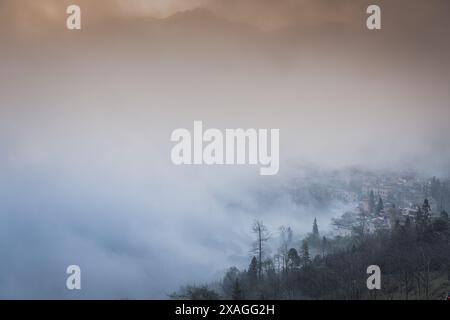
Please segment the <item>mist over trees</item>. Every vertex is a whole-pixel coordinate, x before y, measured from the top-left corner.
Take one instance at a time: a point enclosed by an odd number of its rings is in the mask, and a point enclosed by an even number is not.
[[[390,228],[377,228],[370,232],[367,228],[367,217],[363,215],[352,220],[344,215],[337,223],[337,227],[343,226],[353,229],[349,235],[328,237],[321,234],[317,219],[313,220],[311,232],[297,242],[291,227],[282,225],[279,230],[279,246],[276,253],[270,256],[264,250],[269,237],[269,230],[262,221],[256,221],[252,227],[255,241],[252,247],[252,256],[246,269],[240,270],[235,267],[229,268],[222,280],[213,285],[197,287],[193,286],[182,289],[180,294],[173,294],[171,298],[192,299],[232,299],[236,300],[249,299],[406,299],[443,299],[450,287],[450,222],[448,213],[444,210],[437,216],[432,214],[429,202],[426,198],[417,208],[415,216],[397,220]],[[369,265],[378,265],[382,271],[381,290],[369,290],[365,284],[369,275],[366,272]],[[370,196],[371,210],[377,214],[384,210],[382,198],[375,202],[375,197]]]

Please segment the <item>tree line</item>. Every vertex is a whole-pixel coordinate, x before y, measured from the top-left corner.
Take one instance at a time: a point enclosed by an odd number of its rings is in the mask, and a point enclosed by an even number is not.
[[[222,279],[217,283],[200,286],[186,286],[169,296],[176,299],[232,299],[236,300],[253,299],[432,299],[441,299],[450,289],[450,222],[448,212],[442,211],[439,217],[432,217],[428,203],[426,199],[413,219],[408,218],[401,224],[399,220],[389,229],[378,229],[371,233],[355,232],[347,236],[326,237],[321,236],[316,218],[313,223],[312,231],[299,242],[294,240],[293,231],[291,227],[280,227],[279,232],[279,247],[275,254],[269,255],[267,248],[270,233],[262,221],[255,221],[251,229],[255,240],[252,247],[252,256],[246,269],[241,270],[236,267],[229,268]],[[379,265],[382,272],[382,290],[369,290],[366,285],[367,275],[366,270],[369,265]]]

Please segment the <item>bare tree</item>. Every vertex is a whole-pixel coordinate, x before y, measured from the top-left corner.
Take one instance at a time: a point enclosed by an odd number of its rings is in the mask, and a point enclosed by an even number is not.
[[[270,235],[266,227],[263,223],[262,221],[256,220],[255,221],[252,227],[252,230],[256,237],[256,239],[254,243],[252,252],[257,256],[258,260],[258,277],[261,278],[262,274],[262,260],[264,255],[266,242],[270,239]]]
[[[289,250],[291,247],[293,235],[292,233],[292,229],[289,227],[281,226],[280,229],[280,234],[281,244],[278,250],[280,256],[282,257],[283,261],[283,271],[286,271],[287,269],[288,254]]]

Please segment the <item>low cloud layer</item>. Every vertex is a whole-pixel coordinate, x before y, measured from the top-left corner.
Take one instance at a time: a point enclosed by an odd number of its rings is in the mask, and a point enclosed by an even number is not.
[[[297,234],[308,232],[315,215],[324,230],[330,218],[347,209],[336,203],[324,208],[297,206],[290,198],[287,189],[296,168],[308,165],[320,168],[362,167],[383,170],[415,169],[425,175],[447,175],[450,156],[448,38],[447,1],[411,1],[383,2],[384,31],[369,34],[364,28],[364,4],[347,1],[80,1],[86,22],[80,34],[65,31],[65,5],[73,1],[0,1],[0,35],[9,41],[0,42],[0,233],[0,298],[162,298],[181,284],[218,279],[225,265],[247,265],[251,240],[250,226],[254,218],[263,219],[274,233],[280,225],[292,225]],[[256,167],[174,167],[170,160],[170,133],[177,128],[191,128],[194,120],[202,120],[208,128],[279,128],[281,133],[280,176],[261,178]],[[76,293],[65,290],[65,268],[70,264],[80,264],[83,274],[83,291]]]

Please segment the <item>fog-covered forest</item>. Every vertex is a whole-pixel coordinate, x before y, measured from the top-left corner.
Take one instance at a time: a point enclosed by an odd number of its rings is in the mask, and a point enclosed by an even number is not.
[[[387,209],[380,197],[377,204],[373,199],[373,192],[369,192],[369,208],[352,217],[348,213],[332,221],[338,235],[322,235],[316,219],[312,224],[312,231],[303,238],[296,239],[293,228],[283,226],[275,233],[267,228],[262,221],[255,221],[251,229],[255,240],[251,248],[252,254],[247,268],[230,267],[220,281],[207,285],[187,285],[169,296],[175,299],[356,299],[445,299],[450,283],[450,222],[448,213],[444,210],[437,214],[432,210],[429,199],[425,199],[422,204],[413,206],[407,213],[399,214],[400,210],[390,203]],[[381,269],[381,290],[367,290],[366,281],[369,275],[365,272],[370,265],[378,265]],[[267,255],[268,241],[277,233],[278,247],[275,254]],[[393,223],[376,223],[388,220]],[[345,229],[349,232],[338,232]]]

